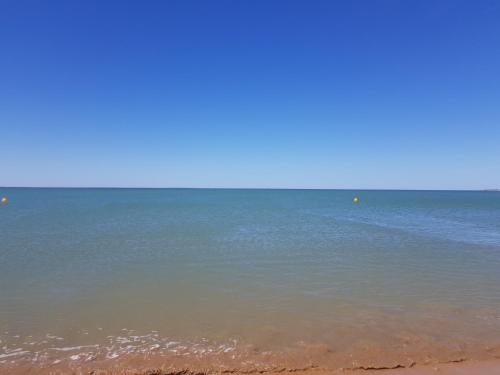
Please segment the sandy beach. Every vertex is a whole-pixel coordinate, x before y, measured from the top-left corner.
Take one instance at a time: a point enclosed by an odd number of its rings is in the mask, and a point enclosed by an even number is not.
[[[255,374],[277,375],[287,373],[292,373],[296,375],[330,375],[351,374],[355,375],[364,374],[399,375],[432,375],[436,374],[447,375],[500,375],[500,359],[480,361],[467,361],[419,365],[411,364],[407,367],[397,364],[395,368],[373,367],[358,367],[329,369],[313,366],[290,368],[285,367],[262,370],[253,369],[239,370],[228,368],[223,369],[177,368],[169,363],[164,363],[159,359],[154,359],[147,361],[135,358],[124,362],[109,362],[75,367],[66,365],[60,366],[56,365],[45,368],[25,366],[13,368],[7,368],[0,366],[1,373],[7,375],[35,374],[40,375],[82,375],[86,374],[93,375],[195,375],[228,374],[238,375]]]
[[[260,352],[255,350],[244,353],[224,350],[216,352],[195,354],[184,352],[166,354],[156,350],[145,351],[141,354],[126,354],[119,356],[98,357],[88,349],[78,348],[79,353],[68,356],[61,355],[51,358],[41,356],[37,361],[21,360],[15,358],[20,354],[22,359],[22,352],[11,352],[11,359],[3,355],[0,365],[0,373],[7,375],[33,374],[46,375],[88,374],[97,375],[144,375],[159,375],[248,374],[274,374],[293,373],[299,375],[360,374],[365,373],[403,375],[452,374],[477,375],[500,374],[500,346],[484,351],[453,352],[443,349],[442,353],[423,352],[419,353],[389,352],[367,347],[365,352],[357,352],[350,355],[332,352],[329,348],[319,345],[310,347],[299,352],[289,353]],[[72,353],[74,348],[68,348],[68,353]]]

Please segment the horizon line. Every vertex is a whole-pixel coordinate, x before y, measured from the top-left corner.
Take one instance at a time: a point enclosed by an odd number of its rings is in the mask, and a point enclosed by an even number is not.
[[[0,186],[0,189],[158,189],[158,190],[162,189],[167,190],[167,189],[202,190],[331,190],[348,191],[353,190],[376,191],[456,191],[487,192],[500,192],[500,189],[496,188],[467,189],[459,188],[434,189],[430,188],[350,188],[334,188],[282,187],[187,187],[177,186],[163,187],[119,186]]]

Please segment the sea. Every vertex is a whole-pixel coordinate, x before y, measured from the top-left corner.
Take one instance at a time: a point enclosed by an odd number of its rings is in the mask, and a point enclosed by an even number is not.
[[[253,370],[307,368],[385,368],[498,356],[500,352],[500,193],[484,191],[423,191],[226,189],[0,188],[0,194],[9,200],[0,206],[0,369],[99,366],[137,358],[189,368]]]

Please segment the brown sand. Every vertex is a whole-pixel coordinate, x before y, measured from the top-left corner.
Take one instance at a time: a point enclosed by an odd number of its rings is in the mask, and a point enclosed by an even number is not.
[[[391,375],[434,375],[438,374],[443,375],[500,375],[500,360],[491,360],[489,361],[473,361],[458,363],[453,363],[437,364],[430,366],[413,366],[409,368],[381,369],[348,369],[328,370],[316,368],[306,368],[299,370],[278,369],[274,371],[266,372],[235,372],[227,371],[217,373],[221,374],[246,375],[250,374],[281,375],[285,373],[292,373],[295,375],[334,375],[347,374],[358,375],[362,374]],[[80,368],[68,369],[42,369],[32,368],[0,369],[0,373],[4,375],[28,375],[32,374],[49,375],[64,375],[68,374],[77,375],[83,374],[96,375],[202,375],[210,374],[208,372],[185,370],[171,370],[166,366],[143,368],[124,368],[100,369],[94,370],[85,365]]]
[[[42,375],[81,375],[85,374],[94,375],[198,375],[224,374],[245,375],[253,374],[276,375],[288,373],[299,375],[379,374],[384,375],[428,375],[432,374],[453,375],[500,375],[500,357],[487,360],[474,360],[456,359],[445,363],[439,362],[424,364],[417,364],[411,360],[396,362],[381,360],[363,364],[353,361],[350,366],[345,367],[325,368],[312,363],[300,364],[291,359],[287,365],[279,366],[257,367],[253,366],[243,367],[231,367],[227,360],[218,364],[213,361],[207,363],[203,359],[189,358],[181,358],[166,360],[160,356],[152,356],[148,358],[135,356],[113,360],[94,361],[89,363],[64,363],[48,366],[35,366],[27,364],[12,367],[0,365],[0,375],[29,375],[33,374]]]
[[[138,374],[159,375],[252,374],[266,374],[273,375],[293,372],[299,375],[351,374],[369,373],[402,375],[421,374],[500,374],[500,344],[487,344],[466,345],[462,343],[452,342],[445,346],[430,347],[416,344],[387,347],[367,340],[359,342],[357,346],[337,349],[321,344],[302,344],[292,350],[274,351],[253,347],[237,350],[224,350],[208,353],[178,352],[169,354],[160,350],[148,350],[141,353],[132,353],[120,355],[116,357],[100,356],[92,352],[78,354],[70,357],[49,358],[39,361],[28,358],[24,360],[5,360],[0,363],[0,375],[14,375],[29,374],[46,375],[91,374],[95,375]]]

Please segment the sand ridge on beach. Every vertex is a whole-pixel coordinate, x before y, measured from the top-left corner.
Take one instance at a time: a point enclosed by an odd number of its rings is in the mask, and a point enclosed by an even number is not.
[[[221,374],[244,375],[256,374],[275,375],[290,373],[297,375],[332,375],[351,374],[355,375],[364,374],[399,375],[500,375],[500,359],[484,361],[470,361],[443,363],[438,363],[430,365],[413,365],[409,367],[383,368],[342,368],[331,370],[312,366],[300,368],[278,368],[267,371],[254,370],[240,371],[228,369],[224,370],[206,370],[183,368],[175,369],[168,364],[142,362],[138,361],[125,364],[110,363],[102,366],[84,366],[76,368],[64,367],[40,368],[32,368],[28,367],[2,370],[1,374],[12,375],[36,374],[41,375],[82,375],[86,374],[91,375],[212,375]]]

